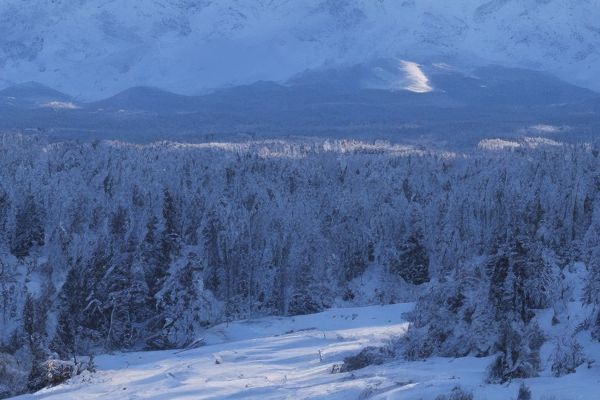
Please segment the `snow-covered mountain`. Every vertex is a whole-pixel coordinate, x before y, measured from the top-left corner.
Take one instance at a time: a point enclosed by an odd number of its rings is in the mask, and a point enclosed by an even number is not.
[[[416,63],[443,63],[467,68],[478,65],[496,64],[526,68],[548,72],[569,82],[599,90],[600,84],[594,77],[600,58],[600,2],[589,0],[465,0],[451,2],[443,0],[218,0],[138,0],[125,2],[114,0],[29,0],[3,0],[0,4],[0,87],[28,81],[36,81],[84,99],[102,98],[133,86],[152,86],[183,94],[196,94],[210,88],[259,80],[285,80],[305,70],[326,66],[351,65],[382,57],[397,57],[407,61],[402,67],[408,78],[404,87],[424,91],[430,88]]]

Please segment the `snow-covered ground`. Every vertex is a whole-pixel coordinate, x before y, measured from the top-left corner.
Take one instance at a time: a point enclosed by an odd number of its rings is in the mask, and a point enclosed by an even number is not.
[[[393,336],[403,335],[408,326],[401,315],[412,309],[412,304],[335,309],[314,315],[280,318],[274,317],[223,324],[210,329],[205,335],[206,345],[197,349],[116,354],[97,357],[98,373],[78,376],[66,384],[19,398],[29,399],[216,399],[433,399],[440,394],[448,394],[457,384],[474,393],[476,399],[502,400],[515,398],[520,381],[504,385],[484,385],[485,370],[492,358],[433,359],[415,362],[397,361],[348,373],[331,373],[332,367],[367,346],[384,344]],[[577,373],[560,378],[553,378],[547,368],[540,377],[526,381],[536,399],[574,400],[599,398],[597,386],[600,381],[600,367],[583,364]],[[540,315],[541,323],[552,315]]]

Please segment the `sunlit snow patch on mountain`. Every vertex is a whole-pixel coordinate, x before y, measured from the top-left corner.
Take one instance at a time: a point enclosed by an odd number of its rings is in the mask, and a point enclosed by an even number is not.
[[[528,130],[535,133],[542,135],[547,134],[552,134],[559,133],[561,132],[570,130],[570,126],[560,126],[545,124],[537,124],[532,126],[528,127]]]
[[[478,148],[484,150],[495,150],[500,151],[521,148],[529,148],[533,149],[542,146],[562,146],[562,143],[543,137],[525,137],[518,140],[507,140],[498,138],[481,140],[478,145]]]
[[[51,102],[44,103],[40,105],[40,108],[50,108],[56,110],[64,109],[68,109],[72,110],[81,108],[79,106],[71,102],[53,101],[49,101]]]
[[[433,88],[428,77],[423,71],[420,65],[415,62],[402,60],[392,60],[393,64],[389,66],[389,60],[379,60],[380,65],[375,67],[370,71],[373,76],[367,77],[365,87],[376,89],[385,89],[395,91],[410,91],[416,93],[428,93],[433,91]]]
[[[522,146],[516,141],[512,141],[500,139],[485,139],[479,142],[478,147],[483,150],[498,150],[498,151],[510,149],[516,149]]]
[[[403,89],[417,93],[427,93],[433,91],[428,78],[424,73],[418,64],[413,62],[407,61],[401,61],[400,64],[401,69],[405,72],[405,80]]]

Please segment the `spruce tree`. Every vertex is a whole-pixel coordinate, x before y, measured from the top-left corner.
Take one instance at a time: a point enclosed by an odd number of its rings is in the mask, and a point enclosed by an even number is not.
[[[27,195],[22,203],[17,209],[15,220],[15,229],[13,239],[11,245],[11,253],[17,257],[22,258],[29,256],[31,249],[35,246],[43,246],[45,242],[44,211],[38,204],[33,195]]]
[[[400,248],[400,255],[398,261],[392,264],[392,269],[401,277],[406,281],[413,284],[418,285],[424,284],[430,280],[429,271],[429,256],[427,250],[424,245],[424,237],[421,230],[417,229],[410,233]]]

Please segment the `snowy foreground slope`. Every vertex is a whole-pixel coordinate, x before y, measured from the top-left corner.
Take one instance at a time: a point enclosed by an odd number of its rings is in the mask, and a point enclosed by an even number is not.
[[[472,392],[476,399],[515,399],[521,380],[503,385],[484,385],[485,371],[492,358],[435,358],[425,361],[396,361],[347,373],[331,373],[333,366],[341,363],[344,357],[355,354],[365,346],[384,345],[390,338],[401,336],[408,326],[401,315],[412,309],[412,303],[394,305],[333,309],[318,314],[281,318],[273,317],[222,324],[207,331],[205,337],[207,345],[198,349],[114,354],[96,358],[98,373],[80,375],[63,385],[17,399],[256,399],[433,399],[440,394],[448,394],[455,385]],[[589,367],[584,365],[576,373],[560,378],[553,378],[547,370],[539,378],[524,380],[532,391],[534,399],[597,399],[598,366]],[[541,312],[538,317],[548,334],[567,327],[559,325],[550,329],[551,312]],[[577,323],[579,304],[574,302],[569,325]]]

